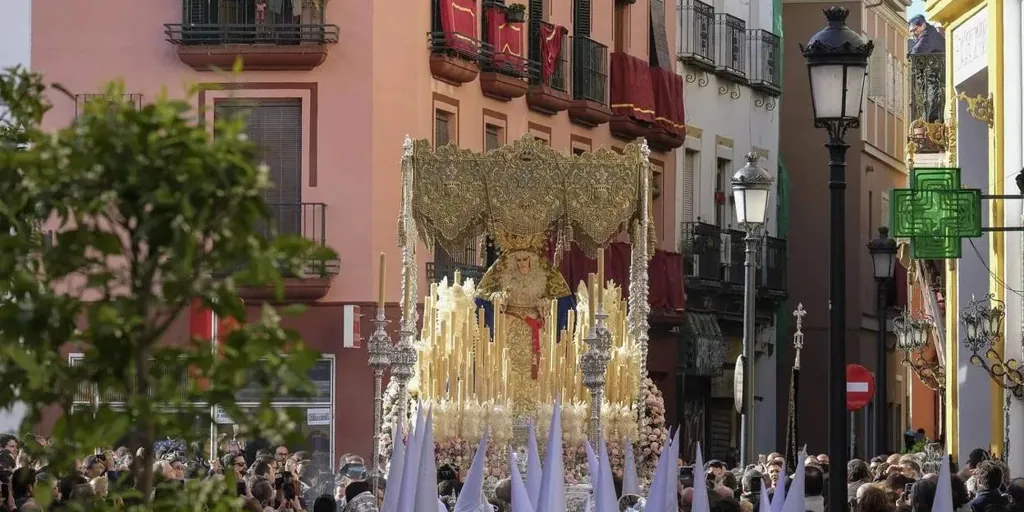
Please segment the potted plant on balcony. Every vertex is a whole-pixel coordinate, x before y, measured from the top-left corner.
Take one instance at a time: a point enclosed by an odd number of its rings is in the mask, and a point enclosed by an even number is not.
[[[506,21],[510,23],[521,23],[525,22],[526,16],[526,7],[524,4],[514,3],[507,6],[506,11]]]

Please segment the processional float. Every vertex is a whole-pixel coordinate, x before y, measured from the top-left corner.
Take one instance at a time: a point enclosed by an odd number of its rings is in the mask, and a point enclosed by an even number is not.
[[[402,259],[402,313],[397,344],[387,335],[383,307],[378,308],[375,331],[368,344],[375,380],[374,471],[380,471],[390,458],[392,425],[399,424],[405,433],[417,406],[431,409],[438,462],[465,469],[484,430],[490,430],[487,477],[492,484],[508,475],[506,445],[524,453],[531,424],[538,433],[548,432],[556,397],[561,397],[562,437],[566,444],[567,482],[583,484],[587,477],[582,444],[606,439],[609,449],[620,450],[625,438],[637,443],[640,474],[649,476],[668,435],[660,422],[655,430],[647,424],[652,412],[664,414],[663,399],[647,378],[648,322],[648,262],[654,251],[651,173],[646,142],[627,144],[620,153],[606,148],[578,155],[559,153],[529,135],[511,144],[482,154],[449,145],[432,149],[429,140],[405,140],[402,164],[402,189],[398,236]],[[423,298],[423,322],[417,313],[417,244],[460,256],[487,236],[496,244],[501,253],[478,281],[460,275],[432,284]],[[604,279],[603,246],[627,232],[632,243],[628,287]],[[568,283],[557,269],[561,256],[574,246],[598,262],[599,271],[584,282]],[[381,389],[384,370],[390,365],[392,378],[385,391]]]

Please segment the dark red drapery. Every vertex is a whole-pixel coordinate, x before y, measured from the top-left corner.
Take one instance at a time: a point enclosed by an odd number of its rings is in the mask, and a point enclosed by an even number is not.
[[[649,286],[649,301],[653,311],[664,310],[681,313],[685,308],[685,299],[683,269],[683,255],[680,253],[657,250],[649,264],[648,272]],[[622,288],[624,298],[629,296],[630,245],[625,243],[612,243],[605,247],[605,278],[615,282]],[[581,280],[585,281],[590,273],[597,273],[596,260],[588,258],[579,248],[573,247],[572,251],[563,255],[560,269],[574,294]]]
[[[613,52],[611,56],[610,74],[610,86],[611,107],[614,114],[620,116],[626,116],[641,121],[651,123],[655,122],[655,102],[648,62],[623,52]]]
[[[563,37],[569,32],[565,27],[543,23],[540,26],[542,67],[541,71],[543,84],[549,84],[556,69],[562,51],[567,50],[562,48]]]
[[[648,67],[653,87],[656,118],[655,123],[667,132],[680,138],[685,138],[685,120],[684,99],[683,95],[684,85],[683,77],[673,71],[658,67]]]
[[[490,57],[493,65],[520,70],[526,70],[526,64],[523,49],[523,37],[522,24],[506,22],[506,9],[501,6],[487,6],[484,12],[487,30],[486,41],[493,46],[494,54]]]
[[[454,49],[474,54],[479,50],[476,35],[477,20],[476,15],[476,0],[438,0],[441,12],[441,23],[448,46]]]

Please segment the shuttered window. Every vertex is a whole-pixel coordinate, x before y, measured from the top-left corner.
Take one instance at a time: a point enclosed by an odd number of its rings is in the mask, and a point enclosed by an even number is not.
[[[452,138],[452,114],[440,109],[435,109],[435,148],[443,146],[449,143]]]
[[[883,104],[886,93],[886,52],[873,52],[869,59],[868,79],[869,81],[867,94],[867,98]]]
[[[544,6],[545,0],[529,0],[529,16],[531,20],[544,21],[545,19]]]
[[[591,0],[573,0],[573,34],[576,36],[589,37],[591,33]]]
[[[215,105],[215,117],[225,119],[241,116],[245,119],[247,136],[261,149],[262,162],[268,166],[273,187],[265,192],[265,198],[271,207],[279,232],[292,234],[301,232],[302,149],[302,100],[298,98],[282,98],[278,99],[230,99],[218,100]]]
[[[682,221],[688,223],[694,221],[695,176],[697,163],[697,152],[691,151],[685,151],[682,181],[682,185],[683,189],[682,194]]]
[[[489,151],[497,149],[502,145],[502,127],[490,124],[485,124],[485,150]]]

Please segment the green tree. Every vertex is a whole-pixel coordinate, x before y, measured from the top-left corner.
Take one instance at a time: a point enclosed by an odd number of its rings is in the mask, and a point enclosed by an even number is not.
[[[237,291],[240,286],[271,286],[282,292],[281,276],[298,274],[308,262],[332,257],[329,251],[294,236],[262,236],[271,218],[263,194],[271,185],[266,167],[258,164],[259,149],[245,137],[242,120],[217,120],[211,129],[198,122],[187,101],[162,97],[139,108],[123,101],[120,85],[109,85],[105,99],[88,103],[71,125],[49,133],[40,127],[48,105],[45,92],[54,93],[39,76],[17,68],[0,73],[0,103],[6,104],[10,121],[0,149],[0,232],[11,234],[0,238],[0,385],[0,408],[21,401],[30,411],[21,428],[26,435],[39,424],[44,409],[56,407],[61,413],[46,447],[24,434],[27,451],[46,461],[56,474],[67,474],[74,461],[129,435],[136,445],[148,448],[131,469],[142,508],[161,510],[238,510],[232,479],[197,481],[154,502],[153,445],[158,436],[197,442],[207,438],[163,411],[170,409],[209,418],[214,406],[222,407],[247,435],[277,441],[296,429],[293,417],[268,405],[278,392],[309,393],[308,370],[318,355],[304,347],[295,332],[281,328],[277,311],[265,305],[259,319],[249,319]],[[209,340],[192,339],[185,343],[167,343],[167,330],[197,302],[240,325],[214,347]],[[242,410],[234,402],[235,392],[254,378],[263,385],[262,407]],[[74,408],[75,396],[123,396],[118,410],[102,401]],[[36,228],[41,217],[56,236],[46,241]],[[71,348],[85,359],[72,366],[62,354]]]

